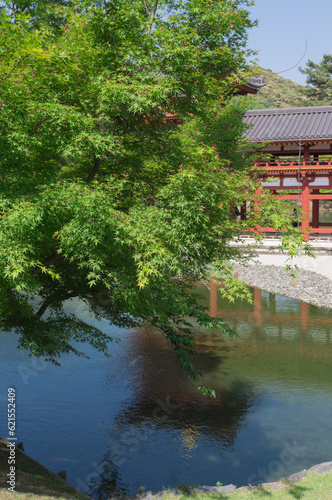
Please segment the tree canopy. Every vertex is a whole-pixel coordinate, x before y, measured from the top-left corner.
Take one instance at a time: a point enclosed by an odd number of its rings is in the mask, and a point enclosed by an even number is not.
[[[63,351],[80,353],[77,342],[87,342],[106,352],[110,336],[69,314],[64,306],[66,300],[76,296],[85,301],[92,315],[120,326],[135,326],[147,320],[162,332],[174,346],[181,364],[192,378],[200,375],[189,360],[194,353],[193,325],[228,327],[219,319],[211,318],[192,292],[191,283],[209,278],[210,265],[225,278],[223,294],[245,296],[247,292],[231,273],[230,260],[244,258],[244,253],[228,244],[243,231],[255,229],[258,223],[285,229],[285,244],[294,250],[302,242],[300,232],[293,231],[284,202],[272,202],[267,192],[259,193],[257,178],[246,150],[241,121],[246,106],[244,98],[231,98],[235,88],[245,79],[250,51],[246,49],[247,31],[253,26],[245,0],[111,0],[107,2],[1,2],[0,97],[0,326],[19,333],[21,347],[56,362]],[[244,200],[256,200],[248,220],[240,221],[231,213]],[[184,124],[180,127],[165,118],[165,113],[177,116]]]
[[[321,62],[317,64],[310,60],[306,64],[306,68],[299,68],[302,73],[307,75],[306,82],[308,86],[301,88],[301,93],[304,98],[301,102],[302,105],[310,106],[319,105],[332,105],[332,54],[324,54]]]

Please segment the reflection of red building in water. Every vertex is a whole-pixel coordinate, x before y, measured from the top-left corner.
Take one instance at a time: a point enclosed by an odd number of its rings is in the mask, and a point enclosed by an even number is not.
[[[295,200],[302,209],[305,215],[302,225],[302,229],[309,229],[314,233],[332,233],[332,223],[322,223],[319,219],[319,204],[321,200],[332,200],[332,166],[331,162],[332,148],[332,106],[317,106],[313,107],[251,110],[245,113],[243,122],[250,126],[246,134],[249,140],[257,144],[262,144],[261,153],[261,160],[256,164],[262,169],[261,178],[263,182],[263,188],[268,189],[279,197]],[[312,221],[310,221],[310,202],[312,202]],[[267,231],[273,231],[272,227],[263,229]],[[284,194],[286,190],[292,193]]]
[[[303,336],[307,336],[307,333],[312,331],[317,333],[318,329],[325,338],[324,342],[330,345],[331,335],[331,314],[317,314],[310,312],[311,308],[315,311],[316,307],[305,302],[295,301],[297,304],[293,310],[289,311],[276,310],[276,301],[281,300],[285,300],[285,297],[280,296],[255,288],[253,290],[253,303],[249,309],[236,306],[236,319],[237,323],[245,322],[246,325],[251,324],[262,335],[261,327],[264,325],[265,330],[278,325],[279,328],[290,324],[295,321],[299,321],[300,331],[300,341],[303,341]],[[209,285],[209,295],[210,315],[213,317],[221,317],[228,321],[230,303],[223,309],[224,302],[218,289],[222,283],[212,278]],[[329,350],[319,355],[323,357],[330,357]],[[269,347],[273,350],[277,347],[273,344],[269,346],[265,346],[265,349]],[[310,350],[310,355],[315,355],[315,347]],[[262,295],[266,296],[262,308]],[[252,336],[253,343],[255,340],[255,332]],[[281,349],[287,349],[287,346],[282,346]],[[320,343],[324,341],[320,338]]]

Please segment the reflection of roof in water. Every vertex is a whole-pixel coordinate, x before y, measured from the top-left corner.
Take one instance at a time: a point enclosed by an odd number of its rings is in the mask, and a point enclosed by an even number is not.
[[[113,421],[111,428],[111,435],[115,432],[120,434],[126,431],[127,427],[136,426],[141,422],[147,427],[156,423],[158,428],[169,427],[185,431],[189,428],[199,430],[199,435],[212,438],[216,438],[227,447],[232,447],[238,432],[247,416],[260,402],[260,395],[248,381],[233,381],[230,387],[224,390],[217,400],[201,397],[197,390],[197,397],[184,401],[181,396],[177,399],[170,399],[165,395],[140,394],[126,410],[122,410]],[[196,440],[199,436],[195,433]]]

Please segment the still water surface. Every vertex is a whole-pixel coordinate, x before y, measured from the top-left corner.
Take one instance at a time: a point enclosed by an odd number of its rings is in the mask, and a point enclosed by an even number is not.
[[[206,371],[205,383],[216,389],[217,400],[203,398],[177,365],[172,349],[159,334],[148,328],[144,330],[120,330],[102,323],[103,328],[123,341],[110,347],[114,358],[108,359],[88,348],[89,360],[71,355],[64,357],[62,368],[45,364],[18,351],[16,337],[9,333],[1,334],[0,371],[0,435],[6,436],[6,401],[8,385],[17,390],[17,438],[24,443],[26,452],[54,471],[66,469],[69,482],[83,491],[91,491],[96,498],[105,498],[113,486],[133,494],[141,484],[154,491],[183,483],[190,485],[232,483],[238,486],[274,480],[320,462],[332,460],[332,311],[255,290],[255,305],[238,302],[231,304],[221,300],[216,304],[212,293],[211,304],[237,331],[238,339],[230,339],[217,332],[197,333],[197,365]],[[67,305],[83,319],[88,315],[82,303],[71,301]],[[201,286],[202,295],[209,301],[209,291]]]

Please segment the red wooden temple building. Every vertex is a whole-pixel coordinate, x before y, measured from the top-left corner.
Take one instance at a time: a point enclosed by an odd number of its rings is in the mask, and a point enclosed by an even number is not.
[[[256,95],[261,88],[266,85],[263,82],[263,77],[255,77],[257,78],[252,78],[241,84],[235,88],[233,95]],[[165,110],[165,115],[166,121],[170,121],[176,125],[180,125],[183,123],[181,119],[177,118],[179,117]],[[183,93],[179,98],[187,98]]]
[[[271,190],[277,197],[292,199],[301,207],[305,215],[304,219],[301,223],[303,229],[309,229],[313,233],[332,233],[332,223],[320,223],[319,210],[321,200],[332,200],[332,106],[316,106],[310,107],[250,110],[244,114],[244,121],[249,127],[246,133],[247,138],[257,144],[262,144],[260,160],[256,163],[262,170],[261,176],[263,183],[263,188]],[[264,231],[273,231],[273,228],[264,228]],[[313,205],[310,211],[310,201]],[[312,216],[310,221],[310,212]]]

